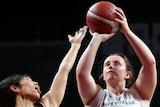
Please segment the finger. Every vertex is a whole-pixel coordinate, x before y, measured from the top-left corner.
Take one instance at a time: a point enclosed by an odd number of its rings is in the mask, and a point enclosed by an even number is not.
[[[69,40],[72,36],[73,35],[68,35]]]

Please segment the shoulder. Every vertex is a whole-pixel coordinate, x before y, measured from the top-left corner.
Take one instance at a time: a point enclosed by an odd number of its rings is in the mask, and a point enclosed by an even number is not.
[[[140,101],[144,100],[142,98],[136,90],[132,87],[129,89],[125,90],[124,94],[127,96],[129,96],[137,100],[142,100]]]
[[[94,107],[99,107],[100,104],[101,106],[101,104],[104,99],[106,94],[106,90],[105,89],[101,89],[93,99],[89,104],[89,106]]]

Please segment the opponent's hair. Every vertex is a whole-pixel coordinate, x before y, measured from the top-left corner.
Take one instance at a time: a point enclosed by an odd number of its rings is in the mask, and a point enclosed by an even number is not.
[[[30,77],[29,75],[25,74],[16,74],[12,75],[6,78],[0,82],[0,107],[15,107],[15,100],[16,96],[14,92],[10,90],[10,87],[11,85],[20,86],[20,81],[25,77]]]

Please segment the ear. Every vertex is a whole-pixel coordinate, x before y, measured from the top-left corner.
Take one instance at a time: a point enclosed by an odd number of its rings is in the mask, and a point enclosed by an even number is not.
[[[130,78],[132,74],[131,71],[126,71],[126,73],[125,78],[128,79]]]
[[[11,85],[10,88],[10,90],[14,91],[12,92],[17,92],[18,94],[19,90],[19,87],[15,86],[16,85]]]

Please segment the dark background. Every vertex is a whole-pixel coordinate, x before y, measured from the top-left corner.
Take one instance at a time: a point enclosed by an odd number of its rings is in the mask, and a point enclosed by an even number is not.
[[[85,24],[85,16],[88,9],[91,5],[99,0],[68,0],[70,1],[65,0],[63,1],[41,2],[27,3],[20,3],[20,5],[9,5],[3,9],[7,12],[1,13],[0,20],[0,74],[0,78],[2,79],[12,74],[17,73],[25,73],[29,74],[38,81],[44,94],[47,91],[62,59],[66,53],[69,48],[70,44],[68,42],[67,35],[70,34],[74,35],[74,32]],[[109,0],[123,9],[126,13],[129,23],[135,23],[133,22],[139,23],[144,22],[150,25],[155,22],[160,22],[159,7],[158,1],[151,0],[153,1],[123,0]],[[77,62],[76,62],[69,76],[68,84],[65,97],[62,103],[61,107],[83,107],[81,100],[77,91],[75,76],[75,69]],[[159,68],[160,66],[158,62],[160,58],[160,55],[156,54],[158,74],[158,85],[152,103],[152,107],[159,106],[158,103],[160,101],[159,88]],[[131,55],[126,51],[122,51],[124,53],[133,61],[135,67],[138,71],[140,65],[138,59],[135,55]],[[90,35],[88,33],[79,52],[77,60],[80,56],[87,44],[90,39]],[[96,70],[98,70],[98,66],[100,61],[103,55],[104,46],[99,51],[99,57],[97,57],[97,62],[95,65]],[[95,79],[99,73],[95,72]],[[149,32],[151,33],[152,28],[150,26]],[[124,50],[128,45],[124,44]],[[157,50],[160,50],[159,46]]]
[[[3,41],[35,41],[40,40],[44,41],[49,40],[66,40],[66,36],[67,34],[71,34],[80,27],[84,25],[85,23],[85,16],[87,11],[90,6],[96,2],[100,1],[98,0],[74,0],[76,1],[70,0],[59,0],[61,1],[44,2],[45,1],[41,2],[34,3],[36,2],[30,3],[26,2],[26,6],[25,3],[18,5],[7,5],[3,10],[7,11],[6,12],[2,12],[0,19],[0,40]],[[139,2],[138,0],[109,0],[112,2],[116,5],[120,7],[125,11],[129,21],[131,22],[135,22],[148,21],[146,22],[151,23],[154,21],[158,21],[160,20],[159,9],[158,11],[159,3],[156,1],[152,0],[152,2],[150,1],[143,1]]]

